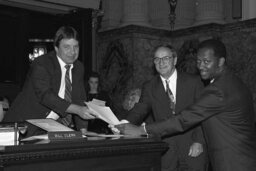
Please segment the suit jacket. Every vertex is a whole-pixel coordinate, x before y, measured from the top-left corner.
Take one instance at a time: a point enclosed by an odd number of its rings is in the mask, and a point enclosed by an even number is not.
[[[134,108],[128,113],[127,120],[132,123],[137,124],[141,124],[147,115],[152,111],[153,120],[157,122],[168,120],[168,118],[174,117],[171,110],[169,106],[169,100],[162,82],[160,76],[157,76],[145,84],[142,90],[142,94],[139,103],[135,104]],[[189,151],[190,145],[194,142],[199,142],[203,144],[204,140],[201,128],[198,127],[194,130],[189,131],[180,134],[174,137],[170,137],[167,133],[162,139],[169,144],[169,149],[162,158],[162,168],[167,170],[171,170],[175,168],[177,164],[179,155],[187,156]],[[199,95],[202,89],[203,89],[203,85],[199,77],[185,73],[178,73],[177,77],[176,94],[176,99],[175,112],[178,113],[185,108],[194,102]],[[194,158],[195,162],[198,159]]]
[[[199,98],[196,102],[178,115],[165,121],[156,123],[146,126],[147,132],[155,134],[160,134],[161,136],[173,134],[184,131],[190,127],[199,123],[202,122],[203,130],[205,134],[211,164],[214,171],[251,171],[256,169],[256,147],[254,123],[254,114],[251,94],[246,86],[232,73],[226,68],[219,77],[214,79],[216,80],[206,87]]]
[[[34,60],[28,73],[27,78],[24,85],[22,90],[12,104],[4,120],[10,122],[19,121],[23,121],[27,119],[39,119],[46,118],[50,111],[52,110],[58,114],[62,117],[64,117],[67,115],[66,110],[71,103],[63,99],[58,96],[61,80],[61,69],[55,52],[51,52],[47,54],[39,57]],[[84,69],[82,64],[78,60],[74,62],[74,66],[72,70],[72,103],[78,104],[82,104],[86,97],[84,87]]]

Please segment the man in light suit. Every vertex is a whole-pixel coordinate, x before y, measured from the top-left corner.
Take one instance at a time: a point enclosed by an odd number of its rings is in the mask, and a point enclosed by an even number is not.
[[[198,100],[174,117],[143,127],[139,127],[129,124],[118,125],[117,127],[122,133],[127,134],[138,135],[147,133],[150,134],[157,134],[163,136],[168,135],[172,135],[176,133],[182,132],[195,125],[202,123],[203,129],[205,135],[211,164],[213,171],[251,171],[256,169],[256,145],[254,123],[254,116],[252,95],[244,83],[225,66],[226,58],[226,49],[223,43],[218,40],[210,39],[202,42],[199,46],[197,57],[197,63],[202,79],[211,79],[210,83],[203,91]]]
[[[93,119],[94,117],[89,109],[82,104],[85,99],[84,80],[84,69],[82,64],[77,60],[79,52],[79,39],[77,31],[73,28],[68,26],[63,26],[57,31],[54,40],[54,45],[55,51],[39,57],[33,61],[21,93],[17,97],[11,106],[4,120],[8,122],[20,121],[24,121],[28,119],[36,119],[51,118],[56,120],[59,118],[63,118],[70,114],[77,116],[76,120],[83,119]],[[65,74],[67,70],[64,65],[70,65],[71,69],[69,70],[72,87],[71,102],[64,99],[65,89]],[[28,130],[28,135],[36,134],[37,130],[32,128]],[[76,125],[78,129],[80,125]]]
[[[175,68],[177,60],[177,54],[175,49],[168,45],[163,45],[156,48],[154,54],[154,64],[156,69],[159,74],[151,80],[144,84],[141,97],[139,103],[135,104],[134,108],[128,113],[127,118],[129,122],[137,125],[141,124],[148,115],[152,113],[155,122],[163,121],[173,117],[183,109],[193,103],[203,88],[203,84],[198,76],[178,72]],[[190,130],[173,137],[167,135],[163,137],[163,141],[167,142],[169,146],[169,150],[162,156],[162,170],[170,171],[186,169],[192,171],[204,171],[207,165],[206,158],[206,151],[203,152],[204,139],[200,125],[194,129]],[[175,110],[170,107],[168,96],[166,92],[168,86],[169,86],[174,96]],[[165,79],[169,81],[168,85],[166,85]]]

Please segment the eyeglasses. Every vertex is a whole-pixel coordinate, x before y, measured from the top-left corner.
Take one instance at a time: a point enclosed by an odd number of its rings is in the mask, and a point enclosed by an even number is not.
[[[168,63],[171,58],[174,58],[170,56],[166,56],[161,58],[157,57],[154,57],[154,60],[153,60],[155,64],[161,63],[159,62],[162,61],[164,63]]]

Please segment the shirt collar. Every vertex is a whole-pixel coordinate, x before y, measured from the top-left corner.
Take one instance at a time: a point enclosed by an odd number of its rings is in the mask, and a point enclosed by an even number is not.
[[[67,65],[58,55],[57,58],[61,67],[61,68],[65,68],[65,65]],[[69,64],[71,65],[70,70],[73,68],[73,64]]]
[[[166,82],[164,81],[166,80],[171,83],[176,82],[177,78],[177,70],[175,69],[172,75],[167,79],[166,79],[160,75],[160,79],[161,77],[162,82]]]

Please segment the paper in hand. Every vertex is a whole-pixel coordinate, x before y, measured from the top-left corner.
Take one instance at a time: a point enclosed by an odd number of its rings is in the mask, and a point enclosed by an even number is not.
[[[93,98],[91,102],[94,104],[101,106],[105,106],[106,104],[106,102],[105,101]]]
[[[105,106],[100,106],[95,104],[91,102],[85,102],[85,103],[88,107],[89,109],[93,111],[97,118],[101,119],[109,124],[114,125],[116,125],[120,123],[120,122],[110,108]]]

